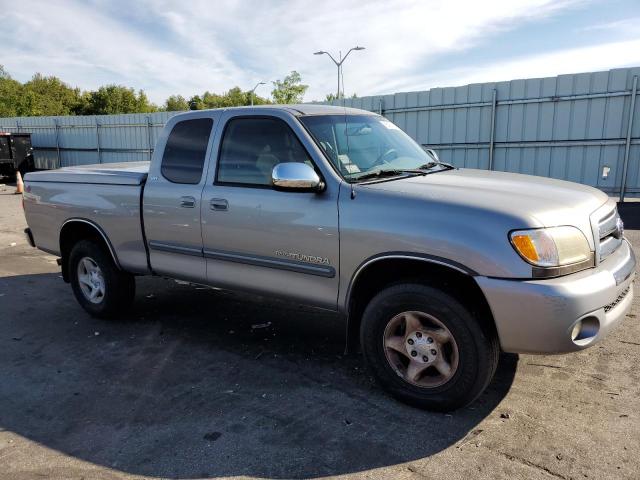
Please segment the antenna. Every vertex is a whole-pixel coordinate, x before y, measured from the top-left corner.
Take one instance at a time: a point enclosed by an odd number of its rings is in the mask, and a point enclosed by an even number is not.
[[[344,79],[344,75],[342,67],[340,67],[341,76],[342,86],[342,94],[343,106],[345,106],[345,90]]]

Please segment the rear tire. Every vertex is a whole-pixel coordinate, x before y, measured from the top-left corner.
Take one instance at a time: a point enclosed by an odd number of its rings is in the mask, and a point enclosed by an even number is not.
[[[135,279],[133,275],[118,269],[109,253],[100,245],[90,240],[82,240],[75,244],[69,255],[69,278],[75,297],[80,304],[91,316],[99,318],[112,318],[118,314],[127,311],[133,301],[135,294]]]
[[[383,388],[401,401],[423,408],[436,411],[451,411],[469,404],[477,398],[489,384],[496,370],[500,349],[495,331],[481,327],[480,322],[456,299],[443,291],[424,285],[407,283],[388,287],[376,295],[370,302],[365,310],[361,325],[360,338],[365,361],[376,379]]]

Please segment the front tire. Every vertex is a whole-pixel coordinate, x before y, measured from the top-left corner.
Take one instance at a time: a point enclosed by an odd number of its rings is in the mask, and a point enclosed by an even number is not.
[[[75,296],[80,305],[91,315],[98,318],[111,318],[127,310],[132,303],[135,295],[135,281],[134,276],[117,268],[111,257],[101,245],[89,240],[82,240],[75,244],[69,256],[69,272],[71,285]]]
[[[481,326],[477,319],[454,297],[436,288],[419,284],[400,284],[384,289],[372,299],[365,310],[361,325],[360,337],[365,360],[375,378],[383,388],[402,401],[419,407],[437,411],[451,411],[469,404],[478,397],[491,381],[497,366],[499,355],[499,345],[495,332]]]

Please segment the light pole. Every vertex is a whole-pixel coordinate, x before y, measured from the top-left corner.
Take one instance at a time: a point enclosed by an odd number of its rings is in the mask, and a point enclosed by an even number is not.
[[[337,67],[338,73],[338,80],[337,99],[340,99],[340,78],[342,65],[350,53],[355,50],[357,51],[366,49],[365,47],[358,46],[351,48],[343,58],[340,50],[339,55],[339,61],[336,61],[335,59],[329,52],[323,51],[314,52],[314,55],[320,55],[324,54],[328,55]]]
[[[259,85],[263,85],[266,83],[264,82],[258,82],[250,92],[250,103],[252,107],[254,105],[254,101],[253,99],[255,90],[256,90]]]

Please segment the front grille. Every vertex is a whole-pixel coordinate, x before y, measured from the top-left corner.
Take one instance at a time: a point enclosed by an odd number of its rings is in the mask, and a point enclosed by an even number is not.
[[[602,261],[614,252],[622,243],[622,224],[616,208],[614,208],[600,220],[598,224],[599,242],[599,249],[600,261]]]
[[[626,296],[629,292],[630,288],[630,286],[629,286],[623,290],[614,301],[609,304],[604,306],[604,310],[606,314],[607,313],[617,306]]]

